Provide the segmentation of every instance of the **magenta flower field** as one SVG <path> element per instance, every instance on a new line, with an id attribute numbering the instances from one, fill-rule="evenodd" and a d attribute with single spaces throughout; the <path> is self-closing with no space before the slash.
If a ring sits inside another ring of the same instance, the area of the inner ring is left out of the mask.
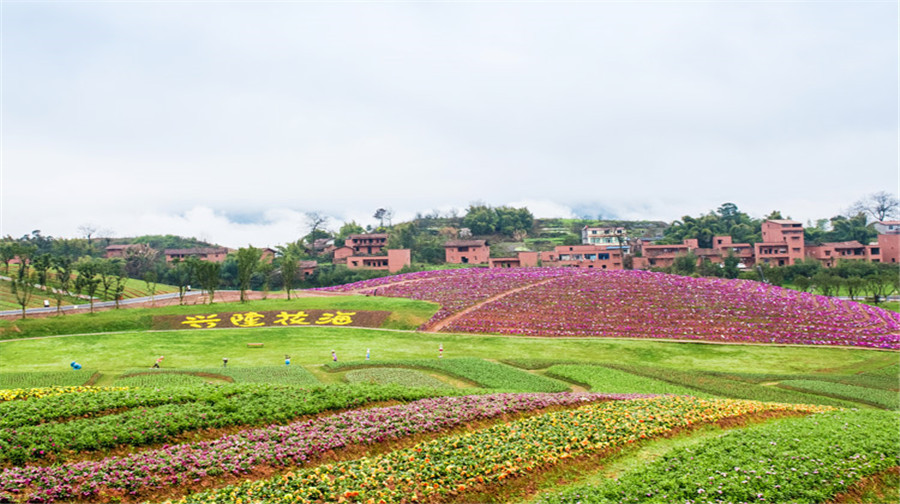
<path id="1" fill-rule="evenodd" d="M 353 291 L 395 297 L 402 297 L 438 302 L 442 307 L 422 329 L 427 329 L 444 320 L 441 331 L 559 337 L 616 337 L 691 340 L 728 343 L 758 343 L 855 346 L 900 350 L 900 315 L 868 305 L 781 288 L 754 281 L 696 278 L 641 271 L 601 271 L 560 268 L 523 268 L 510 270 L 472 269 L 423 272 L 382 278 L 328 289 L 334 291 Z"/>

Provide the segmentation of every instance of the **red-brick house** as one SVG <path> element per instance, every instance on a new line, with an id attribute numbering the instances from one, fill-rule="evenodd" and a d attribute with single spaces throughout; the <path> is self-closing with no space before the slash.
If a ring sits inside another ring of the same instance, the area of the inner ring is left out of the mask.
<path id="1" fill-rule="evenodd" d="M 444 243 L 446 263 L 451 264 L 483 264 L 489 262 L 490 248 L 484 240 L 451 240 Z"/>
<path id="2" fill-rule="evenodd" d="M 392 273 L 399 271 L 404 267 L 411 265 L 411 253 L 410 249 L 388 249 L 386 255 L 359 255 L 361 256 L 352 255 L 345 258 L 348 269 L 366 269 L 387 270 Z"/>
<path id="3" fill-rule="evenodd" d="M 517 253 L 516 257 L 493 258 L 489 258 L 489 268 L 509 268 L 532 267 L 537 267 L 539 263 L 540 253 L 538 252 L 521 251 Z"/>
<path id="4" fill-rule="evenodd" d="M 590 269 L 613 270 L 624 270 L 623 259 L 623 252 L 617 246 L 597 245 L 578 245 L 566 246 L 556 246 L 553 251 L 541 252 L 540 256 L 542 265 L 553 267 L 574 267 Z"/>
<path id="5" fill-rule="evenodd" d="M 232 251 L 227 248 L 221 247 L 219 248 L 199 248 L 177 249 L 165 249 L 164 253 L 167 262 L 171 262 L 177 259 L 184 260 L 190 257 L 196 257 L 201 260 L 213 262 L 224 262 L 228 254 Z"/>

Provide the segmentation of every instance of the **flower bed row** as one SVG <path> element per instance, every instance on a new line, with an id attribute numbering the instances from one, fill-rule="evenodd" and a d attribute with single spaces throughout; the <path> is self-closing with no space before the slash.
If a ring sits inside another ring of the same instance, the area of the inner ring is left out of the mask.
<path id="1" fill-rule="evenodd" d="M 395 384 L 404 386 L 415 387 L 452 388 L 449 384 L 422 372 L 410 369 L 394 368 L 371 368 L 369 369 L 360 369 L 347 372 L 344 376 L 344 380 L 350 383 L 362 383 Z"/>
<path id="2" fill-rule="evenodd" d="M 201 387 L 156 389 L 150 388 L 105 387 L 82 387 L 62 389 L 66 394 L 57 389 L 37 389 L 38 393 L 28 393 L 28 400 L 4 402 L 0 403 L 0 428 L 12 428 L 39 424 L 65 418 L 99 416 L 113 410 L 164 405 L 197 401 L 211 401 L 223 396 L 231 395 L 249 389 L 238 387 L 220 387 L 205 386 Z"/>
<path id="3" fill-rule="evenodd" d="M 67 456 L 73 453 L 124 446 L 138 446 L 166 442 L 183 433 L 202 429 L 290 422 L 299 417 L 324 411 L 358 406 L 369 402 L 393 399 L 410 400 L 455 393 L 425 388 L 417 389 L 395 386 L 360 385 L 329 386 L 306 390 L 293 387 L 256 387 L 233 394 L 182 404 L 167 404 L 150 408 L 136 408 L 120 413 L 94 418 L 76 419 L 63 423 L 51 423 L 0 430 L 0 461 L 20 465 L 24 463 L 54 457 Z"/>
<path id="4" fill-rule="evenodd" d="M 73 387 L 86 385 L 97 371 L 81 369 L 77 370 L 34 372 L 8 372 L 0 373 L 0 389 L 16 389 L 62 387 Z"/>
<path id="5" fill-rule="evenodd" d="M 635 503 L 688 502 L 697 504 L 742 503 L 758 502 L 812 504 L 827 502 L 860 479 L 900 464 L 900 449 L 897 444 L 898 417 L 892 413 L 871 411 L 839 411 L 733 431 L 693 447 L 677 449 L 655 461 L 606 484 L 570 488 L 561 494 L 542 499 L 541 504 L 572 504 L 580 502 Z"/>
<path id="6" fill-rule="evenodd" d="M 760 403 L 747 401 L 713 400 L 670 396 L 591 404 L 574 410 L 555 412 L 498 425 L 479 431 L 437 439 L 383 455 L 306 469 L 264 481 L 249 482 L 187 497 L 180 502 L 337 502 L 347 500 L 367 502 L 405 502 L 441 499 L 557 464 L 570 457 L 603 452 L 643 439 L 661 435 L 679 428 L 757 413 L 780 411 L 810 413 L 823 410 L 816 407 Z"/>
<path id="7" fill-rule="evenodd" d="M 377 367 L 402 367 L 426 369 L 437 371 L 473 382 L 484 388 L 507 391 L 534 392 L 560 392 L 567 391 L 571 388 L 563 382 L 542 376 L 532 374 L 508 365 L 491 362 L 476 358 L 448 358 L 446 359 L 423 359 L 339 362 L 326 364 L 325 368 L 330 371 Z"/>
<path id="8" fill-rule="evenodd" d="M 844 407 L 858 407 L 859 403 L 774 387 L 760 385 L 729 379 L 701 371 L 687 371 L 647 366 L 606 363 L 605 366 L 638 375 L 664 381 L 708 393 L 716 396 L 751 400 L 775 402 L 817 404 Z"/>
<path id="9" fill-rule="evenodd" d="M 82 386 L 56 386 L 52 387 L 22 388 L 0 390 L 0 404 L 6 401 L 27 400 L 35 400 L 50 397 L 54 397 L 73 394 L 98 393 L 102 393 L 110 391 L 120 391 L 129 390 L 129 387 L 104 387 Z M 4 421 L 0 419 L 0 425 L 5 425 Z"/>
<path id="10" fill-rule="evenodd" d="M 858 401 L 885 409 L 895 410 L 900 408 L 900 396 L 897 392 L 831 382 L 826 381 L 797 379 L 795 380 L 786 380 L 779 383 L 781 387 L 835 397 Z"/>
<path id="11" fill-rule="evenodd" d="M 244 431 L 212 441 L 173 446 L 124 457 L 113 457 L 95 462 L 84 462 L 60 466 L 14 468 L 0 472 L 0 499 L 51 502 L 57 500 L 87 500 L 104 493 L 122 492 L 135 496 L 152 494 L 154 489 L 176 485 L 189 486 L 204 478 L 217 476 L 224 473 L 238 475 L 246 473 L 261 465 L 278 466 L 302 465 L 319 454 L 351 444 L 379 442 L 403 437 L 418 433 L 444 430 L 478 420 L 492 418 L 505 414 L 534 410 L 554 406 L 582 404 L 593 401 L 633 398 L 639 396 L 591 394 L 497 394 L 482 396 L 449 397 L 426 399 L 404 405 L 345 412 L 331 416 L 291 424 Z"/>
<path id="12" fill-rule="evenodd" d="M 699 279 L 639 271 L 600 272 L 580 271 L 576 274 L 556 276 L 551 281 L 528 288 L 483 305 L 448 324 L 444 331 L 543 336 L 601 336 L 706 340 L 721 342 L 859 346 L 900 349 L 900 315 L 869 306 L 742 280 Z"/>
<path id="13" fill-rule="evenodd" d="M 315 385 L 320 383 L 314 375 L 301 366 L 295 365 L 293 366 L 278 366 L 195 368 L 154 369 L 150 371 L 155 374 L 185 374 L 208 375 L 214 377 L 229 378 L 236 383 L 253 383 L 295 385 Z M 124 372 L 121 376 L 126 377 L 137 374 L 149 373 L 147 369 L 137 369 Z"/>
<path id="14" fill-rule="evenodd" d="M 619 393 L 634 393 L 638 392 L 658 394 L 681 394 L 707 398 L 709 394 L 685 387 L 654 379 L 618 370 L 597 365 L 554 365 L 547 370 L 548 376 L 555 377 L 586 385 L 594 392 Z"/>

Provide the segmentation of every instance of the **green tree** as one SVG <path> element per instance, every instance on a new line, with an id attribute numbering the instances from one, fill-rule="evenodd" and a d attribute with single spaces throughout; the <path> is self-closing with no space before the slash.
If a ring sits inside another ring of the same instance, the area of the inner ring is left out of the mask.
<path id="1" fill-rule="evenodd" d="M 843 280 L 839 277 L 830 272 L 825 271 L 821 271 L 812 278 L 812 281 L 815 286 L 822 294 L 822 295 L 829 296 L 837 295 L 840 291 L 840 289 L 843 284 Z"/>
<path id="2" fill-rule="evenodd" d="M 55 256 L 52 261 L 53 267 L 56 271 L 56 279 L 58 286 L 54 291 L 54 295 L 56 302 L 57 314 L 62 314 L 61 305 L 64 296 L 70 294 L 74 264 L 73 260 L 67 256 Z"/>
<path id="3" fill-rule="evenodd" d="M 253 274 L 258 268 L 262 252 L 261 250 L 251 246 L 240 248 L 237 253 L 238 279 L 238 283 L 240 291 L 240 299 L 241 303 L 246 302 L 246 292 L 250 287 L 250 281 Z"/>
<path id="4" fill-rule="evenodd" d="M 288 253 L 279 259 L 279 268 L 283 285 L 287 295 L 287 299 L 290 300 L 291 292 L 299 269 L 298 260 L 295 256 L 290 253 Z"/>
<path id="5" fill-rule="evenodd" d="M 868 244 L 877 237 L 877 233 L 872 226 L 868 228 L 866 214 L 859 213 L 849 218 L 842 216 L 836 216 L 831 219 L 832 230 L 824 235 L 825 240 L 829 242 L 833 242 L 856 241 L 864 245 Z"/>
<path id="6" fill-rule="evenodd" d="M 123 298 L 128 278 L 125 274 L 124 269 L 122 269 L 115 275 L 114 280 L 113 286 L 115 306 L 116 309 L 119 309 L 119 301 Z"/>
<path id="7" fill-rule="evenodd" d="M 150 296 L 151 306 L 155 306 L 155 301 L 154 299 L 158 284 L 158 274 L 154 271 L 147 271 L 143 276 L 147 292 Z"/>
<path id="8" fill-rule="evenodd" d="M 36 280 L 36 276 L 29 272 L 29 268 L 28 264 L 23 262 L 20 267 L 15 277 L 13 277 L 11 284 L 11 290 L 17 302 L 21 307 L 22 311 L 22 319 L 26 318 L 26 308 L 32 297 Z"/>
<path id="9" fill-rule="evenodd" d="M 4 264 L 5 274 L 9 276 L 9 264 L 18 254 L 19 244 L 10 237 L 7 237 L 0 241 L 0 259 Z"/>
<path id="10" fill-rule="evenodd" d="M 723 260 L 723 266 L 722 273 L 725 278 L 733 279 L 737 278 L 740 273 L 739 264 L 740 266 L 740 259 L 732 252 L 730 250 Z"/>
<path id="11" fill-rule="evenodd" d="M 258 277 L 262 294 L 262 299 L 267 299 L 270 288 L 270 284 L 273 270 L 274 270 L 274 266 L 271 261 L 261 260 L 258 265 L 256 274 Z"/>
<path id="12" fill-rule="evenodd" d="M 674 260 L 672 268 L 673 273 L 686 276 L 692 275 L 696 271 L 697 265 L 697 257 L 693 252 L 689 251 L 686 253 L 677 255 Z"/>
<path id="13" fill-rule="evenodd" d="M 881 271 L 866 278 L 866 290 L 870 295 L 875 303 L 880 304 L 886 298 L 897 291 L 900 280 L 896 274 L 889 271 Z"/>
<path id="14" fill-rule="evenodd" d="M 168 272 L 168 282 L 178 288 L 179 300 L 179 304 L 183 306 L 186 292 L 190 290 L 190 285 L 196 275 L 195 275 L 199 261 L 194 257 L 190 257 L 185 260 L 175 259 L 171 268 Z"/>
<path id="15" fill-rule="evenodd" d="M 365 230 L 363 227 L 354 221 L 352 221 L 343 223 L 334 239 L 335 246 L 339 247 L 344 245 L 345 241 L 350 235 L 357 234 L 364 234 Z"/>
<path id="16" fill-rule="evenodd" d="M 48 285 L 49 271 L 51 268 L 51 255 L 48 253 L 43 253 L 38 255 L 33 259 L 32 264 L 35 274 L 35 278 L 40 288 L 46 291 L 49 289 Z"/>
<path id="17" fill-rule="evenodd" d="M 412 249 L 416 248 L 417 239 L 419 234 L 419 230 L 412 221 L 407 223 L 403 223 L 393 227 L 390 231 L 386 245 L 386 249 Z"/>
<path id="18" fill-rule="evenodd" d="M 74 266 L 78 274 L 75 281 L 75 290 L 78 295 L 83 294 L 88 297 L 90 305 L 90 312 L 93 313 L 94 304 L 94 300 L 101 282 L 100 271 L 106 267 L 90 256 L 86 256 L 78 261 Z"/>
<path id="19" fill-rule="evenodd" d="M 207 293 L 209 297 L 209 304 L 214 304 L 214 296 L 221 280 L 220 278 L 221 264 L 209 261 L 199 261 L 196 265 L 196 275 L 202 287 Z"/>
<path id="20" fill-rule="evenodd" d="M 478 205 L 474 204 L 469 207 L 465 216 L 462 222 L 463 227 L 469 228 L 472 233 L 476 235 L 485 235 L 494 233 L 497 229 L 498 219 L 496 212 L 487 205 Z"/>

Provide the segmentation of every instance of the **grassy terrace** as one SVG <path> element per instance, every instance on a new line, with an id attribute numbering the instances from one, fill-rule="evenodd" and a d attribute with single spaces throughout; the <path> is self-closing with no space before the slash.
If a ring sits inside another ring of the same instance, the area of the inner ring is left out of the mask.
<path id="1" fill-rule="evenodd" d="M 13 319 L 0 320 L 0 339 L 21 338 L 61 335 L 129 331 L 145 331 L 151 329 L 152 317 L 156 315 L 171 315 L 204 314 L 237 311 L 296 310 L 313 309 L 391 311 L 392 315 L 383 324 L 383 328 L 398 329 L 415 329 L 431 317 L 438 307 L 432 303 L 402 299 L 379 298 L 359 296 L 337 296 L 333 297 L 305 297 L 290 299 L 276 299 L 252 301 L 245 303 L 216 303 L 212 305 L 193 305 L 152 308 L 133 308 L 103 311 L 92 314 L 65 315 L 60 317 Z"/>

